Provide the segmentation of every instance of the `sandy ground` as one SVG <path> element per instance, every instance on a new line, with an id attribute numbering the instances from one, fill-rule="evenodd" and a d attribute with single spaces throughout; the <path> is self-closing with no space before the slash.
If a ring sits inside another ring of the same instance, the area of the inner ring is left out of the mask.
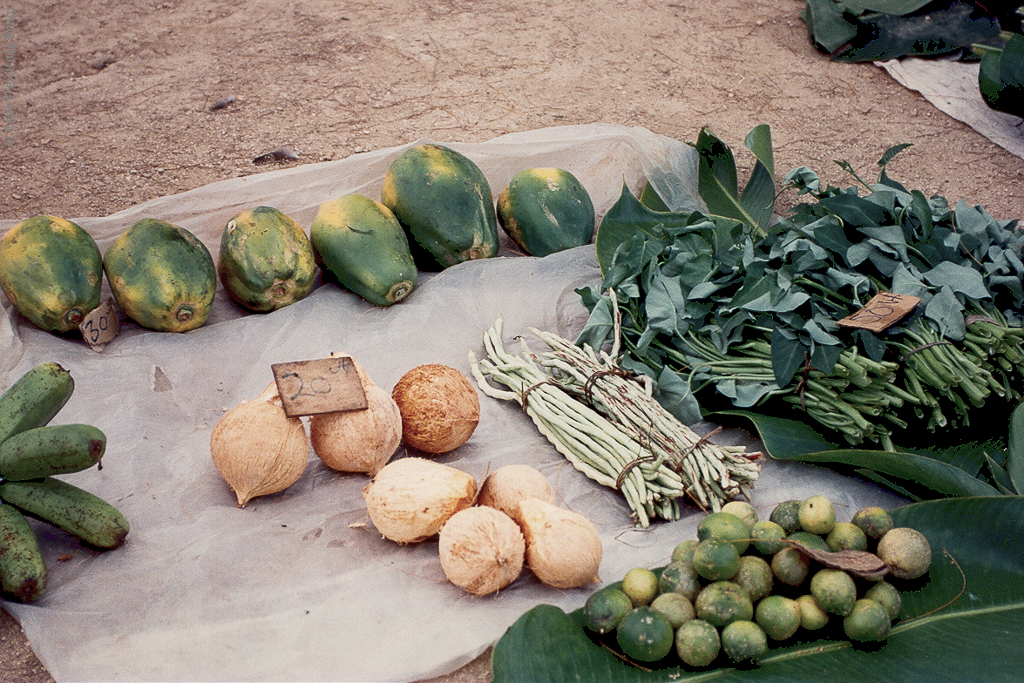
<path id="1" fill-rule="evenodd" d="M 69 4 L 39 0 L 4 0 L 0 7 L 0 59 L 4 60 L 0 169 L 0 218 L 18 219 L 42 213 L 73 217 L 106 215 L 145 200 L 281 166 L 329 160 L 427 137 L 438 141 L 481 142 L 505 133 L 559 125 L 604 122 L 641 127 L 690 142 L 705 125 L 738 151 L 748 130 L 764 122 L 772 127 L 778 173 L 806 164 L 834 184 L 850 184 L 834 162 L 845 159 L 870 177 L 881 154 L 894 143 L 914 143 L 890 165 L 890 174 L 910 187 L 983 206 L 996 218 L 1024 218 L 1024 163 L 896 83 L 876 66 L 832 63 L 809 43 L 799 0 L 694 0 L 687 2 L 600 0 L 541 0 L 523 6 L 487 0 L 312 0 L 283 3 L 272 0 L 186 0 L 128 3 L 103 0 Z M 0 620 L 0 679 L 6 683 L 48 683 L 52 679 L 36 659 L 16 623 L 5 611 Z M 444 681 L 486 681 L 491 676 L 486 654 Z M 253 163 L 255 158 L 285 147 L 299 158 Z"/>

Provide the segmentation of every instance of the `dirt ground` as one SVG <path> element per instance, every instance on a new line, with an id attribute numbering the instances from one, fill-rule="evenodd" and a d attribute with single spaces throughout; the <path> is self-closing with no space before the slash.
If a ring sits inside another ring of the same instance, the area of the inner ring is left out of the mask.
<path id="1" fill-rule="evenodd" d="M 996 218 L 1024 218 L 1024 163 L 895 82 L 877 66 L 832 63 L 809 43 L 800 0 L 573 0 L 541 0 L 524 6 L 489 0 L 295 0 L 183 0 L 130 3 L 101 0 L 72 4 L 35 0 L 1 0 L 0 19 L 3 99 L 0 162 L 0 218 L 18 219 L 42 213 L 73 217 L 106 215 L 153 198 L 281 166 L 330 160 L 426 137 L 439 141 L 480 142 L 506 133 L 559 125 L 600 122 L 637 126 L 690 142 L 705 125 L 738 151 L 748 130 L 763 122 L 771 125 L 778 173 L 806 164 L 835 184 L 850 184 L 834 162 L 845 159 L 870 176 L 881 153 L 894 143 L 914 143 L 890 165 L 890 175 L 912 188 L 984 206 Z M 0 680 L 9 683 L 45 683 L 53 680 L 34 656 L 15 621 L 4 611 L 0 620 Z M 486 681 L 491 676 L 486 654 L 442 681 Z M 299 158 L 254 163 L 254 157 L 285 147 Z"/>

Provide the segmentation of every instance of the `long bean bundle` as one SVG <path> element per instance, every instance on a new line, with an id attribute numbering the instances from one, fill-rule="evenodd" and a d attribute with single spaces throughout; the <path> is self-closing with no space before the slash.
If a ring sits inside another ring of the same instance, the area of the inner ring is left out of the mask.
<path id="1" fill-rule="evenodd" d="M 641 528 L 648 526 L 653 519 L 672 520 L 680 518 L 684 497 L 703 509 L 719 510 L 725 501 L 740 496 L 748 497 L 760 471 L 759 453 L 747 453 L 744 447 L 715 445 L 679 421 L 652 397 L 649 384 L 625 371 L 609 354 L 576 345 L 552 333 L 531 329 L 551 350 L 541 355 L 533 354 L 521 338 L 522 355 L 518 356 L 504 349 L 501 318 L 482 336 L 487 358 L 480 359 L 470 351 L 471 369 L 483 393 L 494 398 L 519 402 L 548 441 L 578 470 L 598 483 L 621 491 Z"/>

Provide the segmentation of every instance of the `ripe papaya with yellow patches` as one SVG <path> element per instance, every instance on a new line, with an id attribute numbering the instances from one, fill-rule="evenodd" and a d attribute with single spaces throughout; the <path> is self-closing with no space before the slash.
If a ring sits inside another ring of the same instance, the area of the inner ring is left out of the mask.
<path id="1" fill-rule="evenodd" d="M 215 263 L 207 247 L 188 230 L 161 220 L 146 218 L 134 223 L 109 246 L 103 256 L 104 267 L 114 298 L 126 315 L 143 327 L 159 331 L 184 332 L 199 327 L 208 319 L 215 296 L 218 276 Z"/>
<path id="2" fill-rule="evenodd" d="M 303 298 L 311 292 L 316 282 L 316 266 L 313 248 L 304 230 L 295 220 L 274 207 L 258 206 L 239 213 L 229 220 L 221 236 L 217 263 L 220 280 L 231 299 L 244 308 L 256 312 L 266 312 L 276 310 Z"/>
<path id="3" fill-rule="evenodd" d="M 395 216 L 385 205 L 360 194 L 354 193 L 323 202 L 311 225 L 311 240 L 316 254 L 326 269 L 332 273 L 343 287 L 378 306 L 387 306 L 401 301 L 416 287 L 418 280 L 417 268 L 404 230 Z"/>
<path id="4" fill-rule="evenodd" d="M 20 221 L 0 239 L 0 287 L 19 313 L 36 326 L 50 332 L 63 333 L 76 329 L 89 312 L 99 305 L 103 273 L 101 252 L 92 236 L 77 224 L 59 217 L 40 215 Z"/>
<path id="5" fill-rule="evenodd" d="M 491 188 L 484 174 L 474 161 L 454 150 L 437 144 L 420 144 L 405 150 L 392 163 L 385 176 L 382 189 L 382 203 L 391 210 L 416 244 L 443 268 L 470 260 L 494 257 L 498 251 L 497 220 Z M 421 260 L 420 264 L 425 270 L 434 265 Z"/>
<path id="6" fill-rule="evenodd" d="M 590 243 L 595 227 L 595 210 L 589 194 L 576 177 L 569 172 L 559 168 L 532 168 L 519 171 L 499 195 L 497 202 L 497 218 L 502 228 L 517 245 L 530 255 L 541 256 Z"/>

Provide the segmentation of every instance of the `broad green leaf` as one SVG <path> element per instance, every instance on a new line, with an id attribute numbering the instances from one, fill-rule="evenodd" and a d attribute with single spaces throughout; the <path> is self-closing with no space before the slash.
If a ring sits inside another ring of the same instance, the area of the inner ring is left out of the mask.
<path id="1" fill-rule="evenodd" d="M 769 456 L 781 460 L 792 460 L 817 464 L 867 468 L 900 480 L 916 484 L 916 488 L 922 488 L 941 496 L 977 496 L 998 495 L 998 491 L 964 470 L 933 458 L 906 452 L 893 453 L 879 450 L 855 449 L 843 449 L 828 441 L 806 422 L 744 411 L 721 411 L 725 415 L 743 416 L 753 422 Z"/>
<path id="2" fill-rule="evenodd" d="M 642 204 L 654 211 L 661 212 L 668 212 L 671 210 L 654 188 L 649 181 L 644 183 L 639 199 Z"/>
<path id="3" fill-rule="evenodd" d="M 1013 410 L 1011 417 L 1006 458 L 1006 471 L 1017 492 L 1024 495 L 1024 402 Z"/>
<path id="4" fill-rule="evenodd" d="M 948 286 L 952 291 L 977 300 L 989 298 L 989 294 L 981 273 L 977 270 L 968 266 L 960 265 L 946 261 L 938 264 L 932 269 L 922 273 L 923 278 L 934 287 Z"/>
<path id="5" fill-rule="evenodd" d="M 690 223 L 694 215 L 689 212 L 659 212 L 646 207 L 632 194 L 624 183 L 619 198 L 603 217 L 597 231 L 595 245 L 598 262 L 603 274 L 607 274 L 613 255 L 620 244 L 639 232 L 658 237 L 657 227 L 662 229 L 685 226 Z"/>
<path id="6" fill-rule="evenodd" d="M 825 52 L 831 54 L 842 48 L 857 36 L 857 23 L 844 15 L 841 6 L 832 0 L 807 0 L 803 16 L 807 25 L 813 41 Z"/>
<path id="7" fill-rule="evenodd" d="M 787 386 L 806 361 L 806 349 L 796 336 L 788 333 L 780 327 L 776 327 L 771 333 L 771 351 L 772 367 L 777 384 L 781 387 Z"/>
<path id="8" fill-rule="evenodd" d="M 994 110 L 1024 117 L 1024 36 L 1014 33 L 1001 50 L 997 49 L 986 50 L 981 59 L 979 75 L 979 89 L 985 103 Z"/>
<path id="9" fill-rule="evenodd" d="M 755 154 L 756 162 L 746 186 L 740 193 L 735 160 L 731 150 L 726 144 L 705 128 L 700 131 L 695 146 L 699 156 L 698 181 L 698 191 L 710 214 L 736 219 L 755 229 L 764 229 L 769 223 L 774 207 L 775 194 L 773 153 L 769 126 L 762 124 L 751 131 L 745 139 L 746 147 Z"/>
<path id="10" fill-rule="evenodd" d="M 745 140 L 745 146 L 754 154 L 756 161 L 746 185 L 740 196 L 741 202 L 745 209 L 755 220 L 757 226 L 766 227 L 770 221 L 773 213 L 776 194 L 775 180 L 774 157 L 770 128 L 768 124 L 761 124 L 750 131 Z"/>
<path id="11" fill-rule="evenodd" d="M 525 612 L 495 644 L 492 656 L 494 683 L 568 683 L 572 681 L 600 681 L 604 683 L 669 683 L 676 681 L 806 683 L 835 680 L 845 683 L 934 683 L 938 681 L 1017 681 L 1024 666 L 1024 652 L 1019 639 L 1024 626 L 1024 543 L 1024 498 L 1015 495 L 926 501 L 891 510 L 895 524 L 919 529 L 929 540 L 934 557 L 926 580 L 900 586 L 904 609 L 884 642 L 869 647 L 847 642 L 837 624 L 821 636 L 799 637 L 790 645 L 774 646 L 758 665 L 734 668 L 722 657 L 720 668 L 692 671 L 677 660 L 661 665 L 636 666 L 616 656 L 612 637 L 607 648 L 596 635 L 592 637 L 582 624 L 581 610 L 568 613 L 552 605 L 539 605 Z"/>

